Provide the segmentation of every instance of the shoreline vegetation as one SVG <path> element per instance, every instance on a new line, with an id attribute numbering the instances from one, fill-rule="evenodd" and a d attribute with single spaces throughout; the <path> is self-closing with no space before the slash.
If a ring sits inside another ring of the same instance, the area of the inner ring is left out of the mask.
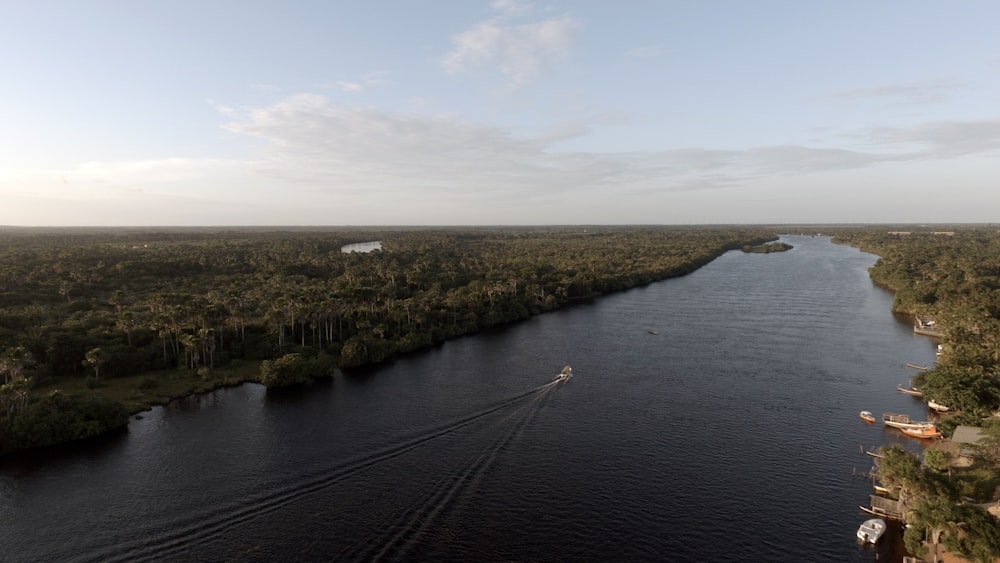
<path id="1" fill-rule="evenodd" d="M 129 415 L 184 397 L 253 381 L 275 389 L 333 375 L 335 371 L 368 365 L 608 294 L 691 273 L 729 250 L 760 248 L 778 238 L 776 230 L 756 227 L 576 227 L 338 228 L 0 229 L 0 454 L 91 437 L 127 426 Z M 340 251 L 343 246 L 379 240 L 382 248 L 365 253 Z"/>
<path id="2" fill-rule="evenodd" d="M 745 253 L 764 253 L 783 252 L 791 250 L 794 246 L 781 242 L 773 242 L 754 246 L 750 245 L 745 245 L 740 249 Z"/>
<path id="3" fill-rule="evenodd" d="M 947 437 L 924 450 L 921 459 L 898 445 L 879 448 L 877 463 L 878 495 L 887 499 L 894 512 L 906 525 L 903 539 L 907 551 L 925 561 L 971 561 L 993 563 L 1000 555 L 1000 462 L 1000 232 L 993 226 L 941 228 L 925 227 L 902 230 L 851 229 L 836 233 L 832 242 L 846 244 L 881 257 L 869 271 L 873 282 L 894 292 L 892 311 L 917 323 L 932 318 L 939 329 L 930 337 L 940 343 L 936 364 L 918 372 L 911 384 L 922 392 L 924 401 L 949 405 L 948 414 L 937 414 L 935 424 Z M 957 442 L 959 428 L 976 439 Z"/>

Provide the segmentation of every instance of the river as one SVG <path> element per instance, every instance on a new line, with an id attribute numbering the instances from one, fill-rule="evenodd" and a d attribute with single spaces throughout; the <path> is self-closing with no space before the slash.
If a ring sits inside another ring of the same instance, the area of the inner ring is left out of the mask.
<path id="1" fill-rule="evenodd" d="M 919 452 L 918 442 L 857 418 L 860 410 L 905 412 L 923 418 L 926 411 L 919 402 L 894 390 L 914 374 L 904 363 L 932 364 L 935 344 L 890 313 L 892 294 L 873 285 L 866 273 L 877 257 L 820 237 L 785 236 L 793 251 L 768 254 L 728 253 L 690 275 L 609 296 L 496 331 L 456 340 L 366 371 L 338 375 L 333 381 L 279 394 L 251 384 L 179 401 L 141 414 L 122 434 L 75 446 L 0 458 L 0 544 L 4 561 L 279 560 L 562 561 L 899 561 L 900 532 L 891 528 L 878 548 L 859 546 L 854 539 L 872 483 L 854 475 L 872 467 L 861 449 L 897 442 Z M 572 379 L 550 383 L 565 364 L 573 365 Z"/>

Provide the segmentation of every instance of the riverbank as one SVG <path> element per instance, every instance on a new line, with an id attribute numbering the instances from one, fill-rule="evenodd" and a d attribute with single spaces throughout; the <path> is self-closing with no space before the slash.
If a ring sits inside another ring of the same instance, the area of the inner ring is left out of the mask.
<path id="1" fill-rule="evenodd" d="M 190 370 L 180 369 L 164 372 L 143 373 L 130 376 L 117 377 L 99 381 L 96 385 L 78 377 L 53 378 L 32 390 L 33 396 L 40 397 L 57 390 L 66 393 L 87 396 L 97 396 L 120 402 L 133 415 L 184 397 L 209 393 L 218 389 L 237 386 L 246 383 L 259 383 L 260 373 L 260 362 L 245 360 L 234 360 L 224 367 L 211 370 L 203 377 Z"/>
<path id="2" fill-rule="evenodd" d="M 97 272 L 84 284 L 37 287 L 37 294 L 9 293 L 0 313 L 9 313 L 9 326 L 31 336 L 0 352 L 20 387 L 8 386 L 2 399 L 14 405 L 0 431 L 17 426 L 17 413 L 27 402 L 40 400 L 56 390 L 82 399 L 98 397 L 117 401 L 133 414 L 184 397 L 261 380 L 261 362 L 244 358 L 262 358 L 280 349 L 330 355 L 341 369 L 378 365 L 400 355 L 429 349 L 446 341 L 510 325 L 584 301 L 694 272 L 729 251 L 776 240 L 776 233 L 757 229 L 610 228 L 602 231 L 558 229 L 501 232 L 451 231 L 381 233 L 391 242 L 392 253 L 344 253 L 342 238 L 319 233 L 258 235 L 222 232 L 188 236 L 150 233 L 130 242 L 99 237 L 56 246 L 49 240 L 34 241 L 41 250 L 60 253 L 10 257 L 47 281 L 54 259 L 66 270 Z M 223 367 L 206 368 L 220 358 L 234 358 Z M 42 379 L 27 393 L 35 372 Z M 92 374 L 83 377 L 81 364 Z M 262 273 L 270 283 L 260 284 Z"/>

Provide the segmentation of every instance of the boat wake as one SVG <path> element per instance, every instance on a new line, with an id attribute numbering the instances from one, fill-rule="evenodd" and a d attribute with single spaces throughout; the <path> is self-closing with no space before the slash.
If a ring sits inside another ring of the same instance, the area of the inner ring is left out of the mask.
<path id="1" fill-rule="evenodd" d="M 389 538 L 374 538 L 354 550 L 360 559 L 398 557 L 415 544 L 438 516 L 450 506 L 463 491 L 470 491 L 489 469 L 499 452 L 519 438 L 524 428 L 537 413 L 549 391 L 566 378 L 560 378 L 462 417 L 424 430 L 413 436 L 392 445 L 359 455 L 352 459 L 301 476 L 296 480 L 223 507 L 209 507 L 180 521 L 164 522 L 159 531 L 154 531 L 140 539 L 121 542 L 92 555 L 100 561 L 130 561 L 158 559 L 187 552 L 200 542 L 208 542 L 233 528 L 281 509 L 297 501 L 322 492 L 377 466 L 460 431 L 499 413 L 509 412 L 499 421 L 487 428 L 500 429 L 499 435 L 486 450 L 441 479 L 419 504 L 408 509 L 400 515 L 402 525 L 389 529 L 395 531 Z"/>
<path id="2" fill-rule="evenodd" d="M 537 394 L 524 404 L 519 406 L 495 425 L 500 431 L 488 448 L 439 480 L 434 487 L 417 502 L 396 517 L 396 524 L 389 528 L 389 533 L 366 538 L 351 548 L 339 554 L 337 559 L 358 560 L 404 559 L 441 517 L 446 512 L 453 509 L 473 492 L 493 465 L 501 451 L 517 443 L 523 434 L 525 428 L 542 408 L 550 391 L 562 380 L 558 379 L 540 387 Z"/>

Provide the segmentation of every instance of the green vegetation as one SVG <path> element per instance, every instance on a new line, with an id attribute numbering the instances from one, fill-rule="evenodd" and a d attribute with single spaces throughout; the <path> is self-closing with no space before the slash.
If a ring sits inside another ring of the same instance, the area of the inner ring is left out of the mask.
<path id="1" fill-rule="evenodd" d="M 776 240 L 774 232 L 755 228 L 569 227 L 359 230 L 345 229 L 234 230 L 186 229 L 159 230 L 11 229 L 0 231 L 0 410 L 0 453 L 37 442 L 9 439 L 14 429 L 37 424 L 40 413 L 24 418 L 53 391 L 84 403 L 94 397 L 111 398 L 131 412 L 181 396 L 248 380 L 280 387 L 329 375 L 335 367 L 348 368 L 377 362 L 488 328 L 507 324 L 597 296 L 692 272 L 726 251 Z M 383 248 L 369 253 L 341 253 L 341 245 L 380 240 Z M 81 437 L 89 433 L 72 431 L 64 437 Z"/>
<path id="2" fill-rule="evenodd" d="M 75 396 L 53 391 L 48 394 L 30 402 L 21 410 L 8 417 L 6 431 L 0 435 L 0 451 L 7 451 L 52 445 L 68 441 L 89 438 L 109 431 L 123 428 L 127 425 L 129 414 L 124 405 L 112 400 L 96 396 Z"/>
<path id="3" fill-rule="evenodd" d="M 957 409 L 973 418 L 980 418 L 1000 410 L 1000 233 L 994 228 L 964 228 L 937 235 L 934 231 L 911 231 L 907 234 L 892 234 L 883 229 L 872 229 L 845 231 L 836 236 L 835 240 L 881 256 L 870 271 L 873 281 L 894 290 L 893 311 L 917 318 L 933 318 L 940 328 L 943 352 L 934 368 L 914 380 L 926 396 Z"/>
<path id="4" fill-rule="evenodd" d="M 991 563 L 1000 551 L 1000 523 L 981 506 L 966 500 L 962 480 L 952 478 L 943 451 L 928 449 L 924 464 L 898 444 L 879 449 L 882 456 L 878 472 L 884 486 L 896 492 L 909 527 L 905 530 L 904 541 L 908 551 L 921 557 L 931 551 L 937 553 L 939 544 L 944 545 L 947 550 L 974 560 Z"/>
<path id="5" fill-rule="evenodd" d="M 260 382 L 269 388 L 284 387 L 301 383 L 324 377 L 333 376 L 335 365 L 333 358 L 324 354 L 309 358 L 300 353 L 290 353 L 282 356 L 275 360 L 264 360 L 261 365 L 261 370 Z"/>
<path id="6" fill-rule="evenodd" d="M 881 256 L 870 272 L 874 281 L 895 291 L 893 311 L 915 318 L 932 318 L 940 328 L 942 353 L 934 367 L 913 380 L 926 396 L 960 411 L 937 426 L 949 433 L 959 424 L 983 427 L 986 438 L 976 449 L 974 466 L 954 468 L 947 453 L 931 448 L 925 452 L 923 463 L 899 446 L 883 448 L 878 473 L 883 482 L 896 490 L 909 524 L 904 537 L 907 549 L 917 555 L 927 554 L 927 541 L 936 555 L 939 542 L 951 552 L 978 562 L 992 563 L 1000 554 L 1000 522 L 977 503 L 993 503 L 1000 483 L 1000 343 L 1000 235 L 995 228 L 964 228 L 944 232 L 927 229 L 893 233 L 883 229 L 844 230 L 835 239 Z"/>
<path id="7" fill-rule="evenodd" d="M 794 246 L 781 242 L 775 242 L 761 245 L 746 245 L 741 248 L 742 251 L 746 253 L 761 253 L 784 252 L 792 249 Z"/>

